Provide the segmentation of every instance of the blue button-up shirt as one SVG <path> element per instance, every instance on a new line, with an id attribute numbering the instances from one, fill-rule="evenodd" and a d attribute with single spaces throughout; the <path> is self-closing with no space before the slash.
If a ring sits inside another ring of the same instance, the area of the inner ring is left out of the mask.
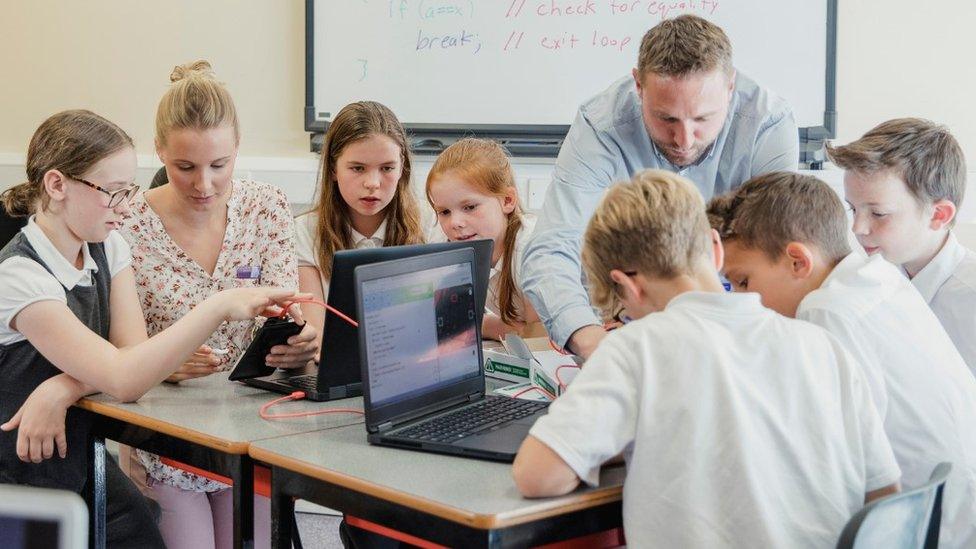
<path id="1" fill-rule="evenodd" d="M 694 164 L 680 168 L 673 165 L 654 146 L 644 125 L 639 97 L 632 76 L 625 77 L 581 106 L 560 151 L 539 221 L 523 256 L 523 291 L 539 314 L 553 340 L 563 346 L 578 328 L 601 323 L 590 302 L 582 281 L 580 253 L 583 230 L 607 188 L 613 183 L 628 180 L 643 169 L 662 169 L 678 173 L 694 182 L 706 199 L 733 189 L 755 175 L 778 170 L 797 170 L 799 154 L 798 132 L 791 108 L 783 99 L 758 86 L 754 81 L 738 73 L 725 125 L 708 152 Z"/>

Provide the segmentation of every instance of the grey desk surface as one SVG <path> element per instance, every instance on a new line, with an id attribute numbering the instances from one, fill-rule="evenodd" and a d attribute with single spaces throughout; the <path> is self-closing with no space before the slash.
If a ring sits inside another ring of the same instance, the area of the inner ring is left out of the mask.
<path id="1" fill-rule="evenodd" d="M 501 528 L 620 500 L 625 473 L 623 465 L 605 467 L 601 475 L 601 485 L 596 488 L 580 488 L 567 496 L 533 500 L 524 499 L 518 494 L 511 477 L 509 464 L 368 445 L 364 426 L 356 425 L 327 431 L 256 441 L 250 445 L 249 453 L 254 459 L 333 484 L 347 488 L 476 528 L 487 529 Z"/>
<path id="2" fill-rule="evenodd" d="M 162 384 L 152 389 L 135 403 L 122 403 L 105 394 L 92 395 L 79 402 L 79 407 L 138 426 L 143 427 L 230 453 L 245 454 L 251 441 L 310 432 L 362 423 L 362 415 L 346 413 L 332 413 L 300 418 L 266 420 L 259 417 L 259 410 L 262 405 L 282 395 L 228 381 L 227 371 L 202 378 L 185 381 L 178 385 Z M 362 410 L 362 398 L 326 402 L 301 401 L 276 405 L 268 413 L 308 412 L 338 408 L 350 408 Z"/>

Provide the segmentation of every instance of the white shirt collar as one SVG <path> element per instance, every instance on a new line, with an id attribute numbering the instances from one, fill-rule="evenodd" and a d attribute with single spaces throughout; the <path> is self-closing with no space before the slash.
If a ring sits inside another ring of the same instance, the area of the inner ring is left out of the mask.
<path id="1" fill-rule="evenodd" d="M 21 229 L 30 244 L 43 262 L 48 267 L 60 284 L 68 290 L 72 289 L 81 282 L 86 282 L 90 284 L 92 273 L 97 272 L 98 268 L 94 260 L 90 255 L 88 243 L 83 243 L 81 250 L 83 255 L 83 266 L 80 271 L 60 253 L 51 242 L 41 228 L 36 224 L 34 216 L 31 216 L 26 226 Z"/>
<path id="2" fill-rule="evenodd" d="M 871 286 L 898 284 L 899 280 L 904 280 L 895 266 L 885 260 L 881 254 L 877 254 L 870 256 L 865 256 L 852 251 L 835 266 L 821 284 L 820 288 L 863 288 Z"/>
<path id="3" fill-rule="evenodd" d="M 765 314 L 770 311 L 761 304 L 760 294 L 756 293 L 689 291 L 673 297 L 665 307 L 665 311 L 688 308 L 701 312 L 713 313 L 722 316 L 740 316 L 746 314 Z"/>
<path id="4" fill-rule="evenodd" d="M 939 253 L 911 280 L 913 284 L 928 304 L 930 303 L 947 279 L 953 274 L 965 257 L 967 251 L 958 241 L 954 233 L 950 231 L 946 241 Z"/>
<path id="5" fill-rule="evenodd" d="M 382 247 L 384 243 L 386 234 L 387 221 L 385 218 L 382 223 L 371 237 L 367 237 L 358 232 L 350 224 L 350 229 L 353 248 L 357 249 L 368 248 Z"/>

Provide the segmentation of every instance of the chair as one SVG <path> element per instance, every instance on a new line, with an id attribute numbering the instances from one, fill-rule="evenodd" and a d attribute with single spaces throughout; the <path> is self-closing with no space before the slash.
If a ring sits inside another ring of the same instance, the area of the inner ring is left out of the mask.
<path id="1" fill-rule="evenodd" d="M 9 215 L 0 202 L 0 250 L 27 224 L 28 217 L 16 217 Z"/>
<path id="2" fill-rule="evenodd" d="M 936 466 L 928 483 L 920 487 L 872 501 L 854 515 L 848 522 L 842 532 L 837 545 L 837 549 L 857 549 L 876 548 L 897 549 L 937 549 L 941 519 L 941 508 L 944 485 L 952 468 L 952 464 L 943 462 Z"/>
<path id="3" fill-rule="evenodd" d="M 165 167 L 160 168 L 154 175 L 149 187 L 151 189 L 164 185 L 168 183 L 168 178 Z"/>

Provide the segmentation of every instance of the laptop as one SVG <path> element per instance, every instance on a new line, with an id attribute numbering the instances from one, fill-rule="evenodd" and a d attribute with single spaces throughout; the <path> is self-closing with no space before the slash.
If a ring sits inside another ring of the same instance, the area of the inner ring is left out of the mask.
<path id="1" fill-rule="evenodd" d="M 283 394 L 289 394 L 297 390 L 305 392 L 307 400 L 326 401 L 362 395 L 360 358 L 357 329 L 327 310 L 325 319 L 323 341 L 320 353 L 319 365 L 292 370 L 277 370 L 269 377 L 256 377 L 242 380 L 245 384 Z M 490 274 L 493 242 L 490 238 L 470 241 L 436 243 L 338 251 L 334 254 L 332 275 L 327 303 L 332 307 L 356 319 L 356 306 L 353 277 L 354 269 L 361 265 L 462 248 L 474 249 L 475 260 L 475 293 L 479 326 L 483 314 Z"/>
<path id="2" fill-rule="evenodd" d="M 355 287 L 360 321 L 359 334 L 367 438 L 371 444 L 511 462 L 536 419 L 546 413 L 548 403 L 515 399 L 486 394 L 482 355 L 479 313 L 481 306 L 475 298 L 475 258 L 472 249 L 456 250 L 360 266 L 355 269 Z"/>
<path id="3" fill-rule="evenodd" d="M 70 491 L 14 485 L 0 485 L 0 547 L 12 549 L 29 549 L 39 547 L 57 549 L 80 549 L 88 547 L 88 509 L 80 496 Z"/>

